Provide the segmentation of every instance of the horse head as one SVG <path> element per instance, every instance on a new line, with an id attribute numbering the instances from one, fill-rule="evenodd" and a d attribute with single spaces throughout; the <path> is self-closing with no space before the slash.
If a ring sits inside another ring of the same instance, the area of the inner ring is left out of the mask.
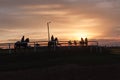
<path id="1" fill-rule="evenodd" d="M 26 38 L 25 42 L 30 42 L 29 38 Z"/>

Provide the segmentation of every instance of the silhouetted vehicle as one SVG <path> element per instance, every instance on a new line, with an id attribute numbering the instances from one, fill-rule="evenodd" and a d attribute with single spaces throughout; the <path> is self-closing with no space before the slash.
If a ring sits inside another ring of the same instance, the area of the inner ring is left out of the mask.
<path id="1" fill-rule="evenodd" d="M 15 50 L 17 48 L 27 48 L 28 46 L 29 38 L 26 38 L 26 40 L 24 40 L 24 35 L 21 40 L 22 41 L 17 41 L 14 45 Z"/>

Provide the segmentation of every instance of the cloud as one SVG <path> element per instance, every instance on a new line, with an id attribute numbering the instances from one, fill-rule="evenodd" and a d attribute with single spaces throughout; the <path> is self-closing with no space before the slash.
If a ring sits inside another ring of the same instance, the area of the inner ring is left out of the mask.
<path id="1" fill-rule="evenodd" d="M 119 21 L 120 23 L 120 1 L 118 0 L 33 0 L 0 0 L 0 28 L 2 29 L 17 30 L 18 32 L 22 32 L 19 30 L 27 30 L 32 33 L 32 30 L 34 29 L 45 31 L 47 22 L 49 21 L 53 22 L 51 24 L 52 28 L 51 28 L 53 31 L 58 29 L 58 31 L 65 31 L 67 28 L 71 32 L 75 29 L 79 30 L 78 31 L 82 29 L 83 30 L 88 29 L 89 31 L 94 33 L 94 32 L 103 34 L 108 37 L 114 37 L 113 33 L 115 34 L 119 34 L 119 31 L 118 26 L 120 25 Z M 8 33 L 9 32 L 3 31 L 4 33 Z M 94 21 L 89 21 L 89 20 L 93 20 Z"/>

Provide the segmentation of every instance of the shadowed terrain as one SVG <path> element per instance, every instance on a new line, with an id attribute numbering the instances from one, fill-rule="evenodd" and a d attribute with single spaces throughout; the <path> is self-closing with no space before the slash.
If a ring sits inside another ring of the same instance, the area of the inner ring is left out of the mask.
<path id="1" fill-rule="evenodd" d="M 91 52 L 90 53 L 89 48 L 81 48 L 71 47 L 73 48 L 69 48 L 57 49 L 56 51 L 49 49 L 41 50 L 34 53 L 33 52 L 26 49 L 26 53 L 21 50 L 16 50 L 19 52 L 15 52 L 12 54 L 1 55 L 0 66 L 0 76 L 1 80 L 42 80 L 81 80 L 79 79 L 86 80 L 119 80 L 120 72 L 120 63 L 119 65 L 120 59 L 120 55 L 118 54 L 111 54 L 111 49 L 105 48 L 101 49 L 103 50 L 102 53 L 96 52 L 93 47 L 93 51 Z"/>

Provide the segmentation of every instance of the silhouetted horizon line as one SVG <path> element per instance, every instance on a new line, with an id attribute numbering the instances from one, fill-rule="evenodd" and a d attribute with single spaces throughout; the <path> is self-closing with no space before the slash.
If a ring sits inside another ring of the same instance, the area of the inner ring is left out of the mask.
<path id="1" fill-rule="evenodd" d="M 101 41 L 105 40 L 104 41 L 106 40 L 113 41 L 119 41 L 120 39 L 101 39 L 103 38 L 95 39 L 89 39 L 88 37 L 88 40 L 99 40 L 97 41 L 103 40 Z M 33 38 L 29 40 L 32 41 L 41 41 L 39 40 L 44 41 L 48 41 L 48 39 L 47 38 L 41 39 L 37 39 Z M 21 39 L 6 39 L 8 40 L 0 40 L 0 42 L 4 42 L 5 41 L 5 42 L 10 41 L 19 41 Z M 71 40 L 72 42 L 74 40 L 79 41 L 81 39 L 77 40 L 79 39 L 59 39 L 59 41 L 65 41 L 63 40 L 67 41 Z"/>

